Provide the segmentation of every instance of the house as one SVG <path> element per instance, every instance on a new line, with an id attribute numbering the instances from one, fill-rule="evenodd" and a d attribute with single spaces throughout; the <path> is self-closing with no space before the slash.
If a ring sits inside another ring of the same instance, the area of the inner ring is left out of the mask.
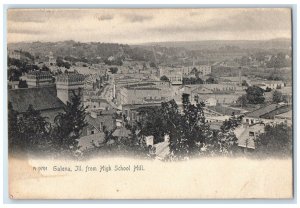
<path id="1" fill-rule="evenodd" d="M 285 113 L 291 110 L 291 108 L 289 105 L 283 104 L 271 104 L 255 110 L 251 112 L 245 113 L 243 120 L 244 123 L 253 124 L 261 122 L 268 123 L 276 122 L 272 119 L 274 119 L 276 115 L 280 114 Z"/>
<path id="2" fill-rule="evenodd" d="M 160 68 L 160 72 L 159 75 L 160 77 L 165 76 L 168 78 L 172 85 L 181 85 L 182 83 L 183 73 L 180 69 L 171 67 L 163 67 L 165 68 Z"/>
<path id="3" fill-rule="evenodd" d="M 293 126 L 292 125 L 293 118 L 292 111 L 291 109 L 290 111 L 280 114 L 274 116 L 275 122 L 278 123 L 285 123 L 289 125 L 289 126 Z"/>
<path id="4" fill-rule="evenodd" d="M 278 89 L 277 90 L 281 92 L 283 96 L 285 96 L 286 99 L 288 104 L 292 104 L 293 93 L 292 86 L 285 86 L 284 88 Z"/>
<path id="5" fill-rule="evenodd" d="M 42 116 L 47 118 L 48 122 L 54 123 L 54 119 L 59 113 L 64 112 L 65 105 L 57 96 L 57 91 L 55 86 L 46 86 L 39 88 L 30 88 L 12 89 L 8 91 L 8 100 L 12 105 L 14 110 L 18 111 L 20 114 L 25 113 L 30 105 L 32 105 L 34 109 L 40 111 Z"/>
<path id="6" fill-rule="evenodd" d="M 115 130 L 112 135 L 113 136 L 119 138 L 127 138 L 129 137 L 131 133 L 130 130 L 124 127 L 119 128 L 115 129 Z"/>
<path id="7" fill-rule="evenodd" d="M 106 99 L 102 98 L 101 98 L 98 96 L 94 96 L 90 97 L 85 97 L 84 104 L 87 108 L 88 106 L 88 110 L 96 109 L 105 110 L 109 110 L 113 108 Z"/>
<path id="8" fill-rule="evenodd" d="M 235 92 L 235 86 L 231 85 L 226 86 L 228 85 L 210 84 L 203 84 L 205 85 L 201 85 L 198 87 L 193 89 L 190 94 L 191 96 L 191 101 L 196 103 L 201 101 L 205 103 L 207 107 L 208 106 L 215 106 L 218 104 L 231 104 L 236 103 L 237 99 L 241 96 L 239 92 Z"/>
<path id="9" fill-rule="evenodd" d="M 106 110 L 96 109 L 92 109 L 88 115 L 86 115 L 86 119 L 85 119 L 88 125 L 85 127 L 84 127 L 82 135 L 83 136 L 95 134 L 103 132 L 107 130 L 108 131 L 113 131 L 116 127 L 115 115 L 115 111 L 114 109 Z"/>
<path id="10" fill-rule="evenodd" d="M 251 81 L 251 85 L 259 86 L 261 88 L 265 90 L 268 88 L 273 89 L 280 89 L 284 88 L 285 85 L 283 81 L 277 80 L 253 80 L 255 81 Z"/>
<path id="11" fill-rule="evenodd" d="M 238 146 L 242 148 L 249 149 L 255 149 L 255 140 L 257 139 L 260 134 L 264 133 L 265 125 L 266 124 L 259 123 L 255 123 L 257 124 L 248 125 L 248 124 L 237 127 L 234 131 L 235 134 L 238 140 Z"/>
<path id="12" fill-rule="evenodd" d="M 220 83 L 226 84 L 230 84 L 241 85 L 243 81 L 247 81 L 245 82 L 250 83 L 250 79 L 249 81 L 248 77 L 244 76 L 223 76 L 217 81 Z"/>
<path id="13" fill-rule="evenodd" d="M 78 140 L 78 142 L 79 150 L 84 151 L 95 148 L 95 146 L 98 147 L 105 142 L 105 134 L 103 132 L 99 132 L 101 133 L 87 135 L 85 136 L 81 136 Z"/>
<path id="14" fill-rule="evenodd" d="M 156 160 L 162 160 L 166 158 L 170 153 L 169 143 L 170 145 L 169 139 L 169 135 L 165 135 L 164 138 L 164 140 L 165 141 L 154 144 L 153 143 L 153 136 L 149 136 L 145 138 L 145 139 L 147 146 L 152 147 L 150 150 L 150 154 L 154 155 Z"/>

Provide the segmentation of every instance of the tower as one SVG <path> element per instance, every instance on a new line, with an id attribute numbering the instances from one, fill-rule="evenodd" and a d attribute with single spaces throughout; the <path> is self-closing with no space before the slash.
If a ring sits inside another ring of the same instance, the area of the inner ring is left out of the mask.
<path id="1" fill-rule="evenodd" d="M 85 79 L 84 75 L 75 73 L 70 73 L 66 74 L 62 74 L 57 76 L 56 78 L 56 82 L 57 96 L 63 103 L 67 104 L 67 102 L 70 102 L 73 95 L 74 95 L 73 92 L 82 96 L 82 91 L 84 87 L 84 79 Z"/>
<path id="2" fill-rule="evenodd" d="M 239 86 L 242 86 L 241 75 L 241 67 L 239 67 Z"/>

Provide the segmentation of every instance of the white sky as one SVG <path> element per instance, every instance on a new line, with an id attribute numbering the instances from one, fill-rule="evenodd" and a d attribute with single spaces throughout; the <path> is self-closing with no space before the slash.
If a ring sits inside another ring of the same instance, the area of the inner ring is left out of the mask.
<path id="1" fill-rule="evenodd" d="M 29 42 L 34 41 L 52 41 L 73 40 L 83 42 L 112 42 L 133 44 L 135 43 L 177 41 L 218 40 L 261 40 L 277 38 L 291 38 L 291 13 L 290 9 L 276 9 L 272 8 L 264 9 L 252 9 L 248 8 L 246 9 L 67 9 L 12 9 L 8 11 L 7 24 L 7 39 L 8 43 L 25 41 Z"/>

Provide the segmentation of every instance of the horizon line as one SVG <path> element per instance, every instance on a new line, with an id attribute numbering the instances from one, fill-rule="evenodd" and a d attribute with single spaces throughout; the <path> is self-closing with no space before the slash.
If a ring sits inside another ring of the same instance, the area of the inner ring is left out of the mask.
<path id="1" fill-rule="evenodd" d="M 198 40 L 191 40 L 185 41 L 187 40 L 166 41 L 158 41 L 148 42 L 134 43 L 116 42 L 110 42 L 92 41 L 78 41 L 70 39 L 65 40 L 51 41 L 40 41 L 42 40 L 34 41 L 30 41 L 12 42 L 7 42 L 7 46 L 9 44 L 29 43 L 38 43 L 36 42 L 45 43 L 50 43 L 65 42 L 72 41 L 78 43 L 106 43 L 111 44 L 130 45 L 142 45 L 149 44 L 166 43 L 185 42 L 196 42 L 215 41 L 262 41 L 281 40 L 292 40 L 292 38 L 284 37 L 280 38 L 263 39 L 257 40 L 259 39 L 239 39 L 241 40 L 233 39 L 216 39 Z"/>

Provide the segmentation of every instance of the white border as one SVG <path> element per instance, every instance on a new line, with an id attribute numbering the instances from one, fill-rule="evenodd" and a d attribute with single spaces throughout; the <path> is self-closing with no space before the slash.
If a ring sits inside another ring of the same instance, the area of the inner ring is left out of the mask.
<path id="1" fill-rule="evenodd" d="M 48 8 L 51 4 L 62 5 L 66 7 L 68 3 L 72 3 L 74 8 L 74 4 L 80 4 L 79 7 L 83 4 L 91 4 L 114 5 L 121 4 L 122 6 L 126 3 L 127 7 L 136 5 L 145 6 L 150 4 L 151 6 L 155 4 L 155 5 L 164 4 L 164 5 L 169 4 L 180 6 L 189 6 L 186 4 L 192 4 L 191 6 L 198 4 L 206 4 L 200 6 L 209 7 L 209 5 L 217 4 L 221 6 L 225 6 L 230 7 L 230 4 L 238 4 L 242 7 L 248 5 L 254 4 L 258 5 L 267 6 L 268 3 L 277 4 L 281 4 L 285 5 L 290 4 L 296 4 L 297 11 L 299 11 L 298 2 L 297 0 L 274 0 L 270 1 L 264 0 L 246 0 L 242 1 L 234 0 L 229 0 L 225 1 L 219 0 L 202 1 L 192 0 L 174 0 L 170 1 L 154 0 L 146 0 L 142 2 L 137 0 L 128 0 L 125 2 L 124 0 L 105 1 L 101 0 L 74 0 L 70 1 L 64 0 L 46 0 L 42 1 L 36 0 L 28 0 L 24 1 L 20 0 L 3 0 L 1 12 L 3 13 L 3 8 L 4 4 L 18 5 L 31 4 L 47 4 Z M 0 108 L 4 110 L 2 110 L 0 116 L 0 132 L 4 132 L 4 129 L 6 125 L 5 117 L 6 107 L 6 103 L 4 102 L 7 95 L 5 94 L 6 80 L 6 76 L 1 76 L 1 82 L 0 97 L 2 98 L 2 102 L 0 102 Z M 274 201 L 274 204 L 220 204 L 217 200 L 214 204 L 201 204 L 200 206 L 219 207 L 219 206 L 226 207 L 238 207 L 242 206 L 247 207 L 253 206 L 260 207 L 275 207 L 279 206 L 282 207 L 282 204 L 276 204 L 281 202 L 279 201 Z M 0 192 L 0 196 L 3 196 L 3 190 L 1 185 L 3 182 L 3 154 L 0 154 L 1 163 L 0 166 L 0 172 L 1 180 L 0 185 L 1 187 Z M 62 207 L 79 207 L 88 206 L 83 204 L 59 205 L 50 204 L 42 206 L 49 207 L 55 206 Z M 294 90 L 298 95 L 300 85 L 296 84 L 299 79 L 300 73 L 296 73 L 295 81 L 297 88 L 294 88 Z M 0 50 L 0 55 L 1 59 L 0 61 L 2 70 L 6 69 L 3 64 L 3 50 Z M 107 206 L 115 206 L 117 205 L 97 204 L 88 205 L 92 207 Z M 4 207 L 18 207 L 22 205 L 16 204 L 5 204 Z M 136 207 L 141 205 L 126 204 L 121 207 Z M 41 206 L 37 204 L 27 204 L 22 206 L 26 207 Z M 1 14 L 0 26 L 3 28 L 3 14 Z M 283 207 L 296 207 L 296 204 L 288 204 Z M 296 121 L 297 126 L 294 126 L 294 130 L 299 129 L 299 123 L 300 122 Z M 297 28 L 299 28 L 299 15 L 297 15 Z M 179 205 L 170 204 L 169 207 L 181 206 L 181 201 Z M 298 110 L 295 115 L 294 113 L 295 118 L 300 117 Z M 297 95 L 295 95 L 296 103 L 300 102 Z M 3 30 L 2 28 L 1 36 L 1 40 L 3 40 Z M 299 160 L 297 157 L 297 169 L 299 166 Z M 0 41 L 1 47 L 3 49 L 3 41 Z M 4 143 L 0 142 L 1 146 L 0 145 L 1 151 L 3 148 L 2 144 Z M 299 199 L 299 192 L 298 190 L 296 198 Z M 297 53 L 297 62 L 299 59 L 299 53 Z M 299 181 L 298 179 L 296 186 L 299 187 Z M 299 149 L 299 142 L 297 142 L 297 149 Z M 299 42 L 298 40 L 296 48 L 298 48 Z M 1 199 L 2 203 L 4 202 L 2 197 Z M 192 206 L 198 206 L 200 205 L 189 205 Z M 166 201 L 162 201 L 162 203 L 166 203 Z M 171 204 L 175 202 L 170 201 Z M 153 206 L 151 205 L 144 205 L 147 206 Z M 106 203 L 110 203 L 107 200 Z M 240 203 L 244 203 L 241 200 Z M 117 201 L 112 203 L 118 203 Z M 1 74 L 3 75 L 3 70 Z M 300 172 L 297 170 L 298 174 Z M 184 5 L 177 5 L 182 4 Z M 233 6 L 237 7 L 236 5 Z"/>

